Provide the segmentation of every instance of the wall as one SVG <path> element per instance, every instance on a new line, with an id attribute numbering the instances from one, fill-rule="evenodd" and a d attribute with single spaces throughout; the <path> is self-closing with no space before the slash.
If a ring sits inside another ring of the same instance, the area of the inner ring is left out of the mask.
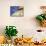
<path id="1" fill-rule="evenodd" d="M 45 28 L 39 27 L 38 23 L 36 22 L 35 17 L 36 15 L 41 13 L 41 11 L 39 7 L 43 5 L 46 5 L 46 0 L 1 0 L 0 3 L 0 34 L 4 34 L 4 30 L 6 25 L 15 25 L 17 27 L 18 31 L 19 31 L 18 36 L 21 36 L 23 34 L 25 36 L 31 36 L 32 34 L 36 34 L 36 29 L 42 29 L 46 30 Z M 11 6 L 15 5 L 13 6 L 17 5 L 24 6 L 24 17 L 10 17 L 10 6 Z M 41 37 L 41 36 L 40 35 L 40 37 Z"/>

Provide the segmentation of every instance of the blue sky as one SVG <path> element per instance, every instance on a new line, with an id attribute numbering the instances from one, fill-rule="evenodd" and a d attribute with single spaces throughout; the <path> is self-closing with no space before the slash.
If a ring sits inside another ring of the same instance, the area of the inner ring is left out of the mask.
<path id="1" fill-rule="evenodd" d="M 11 15 L 17 11 L 18 11 L 18 10 L 20 6 L 11 6 L 10 9 L 10 15 Z"/>

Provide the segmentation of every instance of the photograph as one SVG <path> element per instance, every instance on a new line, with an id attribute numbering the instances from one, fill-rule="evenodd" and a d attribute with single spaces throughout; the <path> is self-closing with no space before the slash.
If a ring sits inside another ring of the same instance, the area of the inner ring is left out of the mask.
<path id="1" fill-rule="evenodd" d="M 23 17 L 24 15 L 24 7 L 22 6 L 10 6 L 10 16 L 17 17 Z"/>

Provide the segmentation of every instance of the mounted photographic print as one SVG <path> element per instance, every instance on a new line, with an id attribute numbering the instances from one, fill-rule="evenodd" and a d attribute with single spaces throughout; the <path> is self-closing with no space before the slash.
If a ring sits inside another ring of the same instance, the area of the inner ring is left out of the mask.
<path id="1" fill-rule="evenodd" d="M 24 15 L 24 7 L 22 6 L 10 6 L 10 16 L 17 17 L 23 17 Z"/>

